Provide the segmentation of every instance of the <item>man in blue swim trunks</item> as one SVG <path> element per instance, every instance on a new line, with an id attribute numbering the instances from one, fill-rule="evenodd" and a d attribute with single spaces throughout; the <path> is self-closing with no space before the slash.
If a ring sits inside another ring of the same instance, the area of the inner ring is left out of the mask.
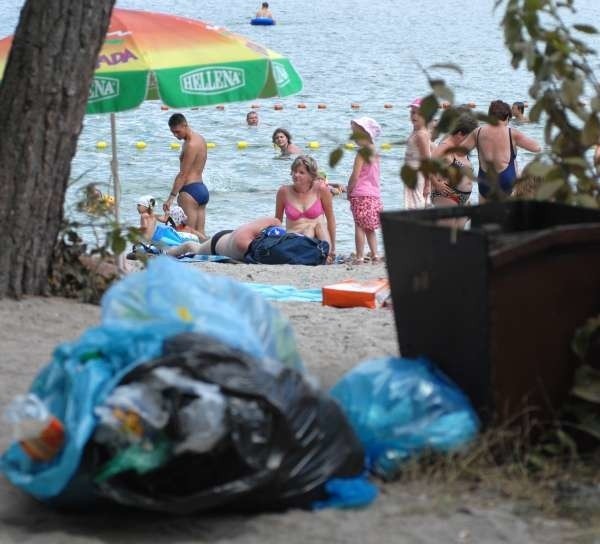
<path id="1" fill-rule="evenodd" d="M 176 113 L 171 116 L 168 122 L 172 134 L 178 139 L 184 141 L 180 157 L 180 171 L 176 176 L 169 196 L 163 206 L 164 211 L 168 212 L 175 198 L 184 211 L 188 218 L 188 226 L 205 236 L 205 209 L 209 199 L 209 194 L 202 177 L 207 157 L 207 147 L 204 137 L 193 131 L 182 114 Z"/>

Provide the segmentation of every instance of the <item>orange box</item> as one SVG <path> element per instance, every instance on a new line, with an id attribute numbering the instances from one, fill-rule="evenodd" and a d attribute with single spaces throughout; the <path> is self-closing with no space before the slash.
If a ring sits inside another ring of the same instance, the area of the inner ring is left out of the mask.
<path id="1" fill-rule="evenodd" d="M 322 305 L 338 307 L 358 307 L 377 308 L 381 307 L 390 295 L 389 279 L 385 278 L 380 279 L 366 280 L 359 281 L 350 279 L 322 287 Z"/>

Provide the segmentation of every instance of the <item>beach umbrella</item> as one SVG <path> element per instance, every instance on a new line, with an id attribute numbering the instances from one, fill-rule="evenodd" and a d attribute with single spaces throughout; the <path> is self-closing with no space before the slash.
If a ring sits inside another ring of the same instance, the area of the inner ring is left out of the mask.
<path id="1" fill-rule="evenodd" d="M 155 99 L 172 108 L 187 108 L 279 96 L 283 97 L 299 92 L 302 87 L 301 78 L 287 58 L 251 40 L 220 27 L 198 20 L 154 12 L 114 8 L 106 38 L 99 54 L 93 79 L 90 88 L 86 112 L 96 114 L 111 113 L 112 158 L 111 167 L 115 190 L 115 208 L 118 219 L 120 189 L 116 148 L 116 126 L 114 114 L 138 107 L 146 99 Z M 0 40 L 0 78 L 2 77 L 12 42 L 12 35 Z"/>

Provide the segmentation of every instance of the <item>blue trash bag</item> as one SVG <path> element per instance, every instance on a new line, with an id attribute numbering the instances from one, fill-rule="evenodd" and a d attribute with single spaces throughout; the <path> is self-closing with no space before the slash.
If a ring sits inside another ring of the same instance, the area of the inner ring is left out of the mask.
<path id="1" fill-rule="evenodd" d="M 49 499 L 61 494 L 77 470 L 84 448 L 97 423 L 93 408 L 103 403 L 123 377 L 136 366 L 161 355 L 164 340 L 184 332 L 200 332 L 259 360 L 264 370 L 275 373 L 286 367 L 302 371 L 302 366 L 291 327 L 287 319 L 264 299 L 239 283 L 226 278 L 206 274 L 196 269 L 184 267 L 168 257 L 156 257 L 146 270 L 132 274 L 111 287 L 102 299 L 102 322 L 100 326 L 88 329 L 77 341 L 59 345 L 54 351 L 52 360 L 35 378 L 30 389 L 64 425 L 66 437 L 64 448 L 49 462 L 32 461 L 15 442 L 3 455 L 0 461 L 0 468 L 12 483 L 38 499 Z"/>
<path id="2" fill-rule="evenodd" d="M 331 394 L 337 399 L 365 449 L 367 469 L 385 479 L 390 479 L 397 475 L 403 462 L 412 456 L 426 450 L 449 452 L 457 450 L 468 443 L 478 432 L 479 420 L 468 399 L 444 374 L 426 359 L 412 359 L 389 357 L 365 361 L 344 375 L 332 388 Z"/>
<path id="3" fill-rule="evenodd" d="M 229 278 L 204 273 L 195 268 L 180 266 L 173 258 L 159 257 L 152 260 L 145 272 L 131 275 L 114 285 L 104 296 L 102 302 L 102 324 L 128 328 L 158 322 L 171 322 L 179 324 L 183 327 L 182 331 L 199 332 L 212 336 L 233 348 L 237 348 L 257 358 L 282 364 L 287 367 L 302 369 L 302 365 L 291 326 L 286 318 L 263 298 L 252 290 Z"/>

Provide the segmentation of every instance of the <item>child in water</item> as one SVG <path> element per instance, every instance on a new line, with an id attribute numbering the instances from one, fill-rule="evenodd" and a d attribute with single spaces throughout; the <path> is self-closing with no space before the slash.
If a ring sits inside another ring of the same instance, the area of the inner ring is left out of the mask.
<path id="1" fill-rule="evenodd" d="M 380 190 L 380 158 L 375 149 L 374 140 L 381 132 L 381 127 L 375 120 L 369 117 L 355 118 L 351 123 L 353 138 L 359 147 L 354 162 L 347 188 L 347 193 L 355 225 L 355 238 L 356 254 L 355 263 L 364 263 L 364 252 L 365 238 L 371 253 L 371 262 L 376 262 L 380 260 L 377 249 L 377 240 L 376 231 L 380 226 L 379 214 L 383 208 Z"/>

